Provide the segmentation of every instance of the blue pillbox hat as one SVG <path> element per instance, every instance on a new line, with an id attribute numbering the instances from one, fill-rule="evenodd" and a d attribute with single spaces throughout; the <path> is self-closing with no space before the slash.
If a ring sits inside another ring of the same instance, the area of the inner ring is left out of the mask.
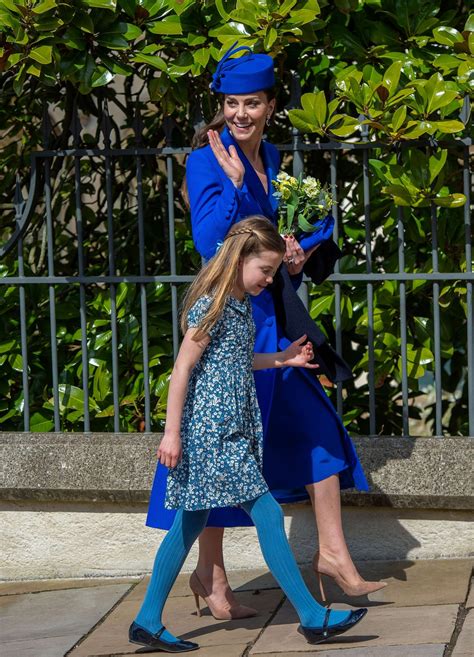
<path id="1" fill-rule="evenodd" d="M 254 54 L 248 46 L 241 46 L 236 48 L 237 41 L 224 55 L 219 62 L 210 85 L 211 91 L 227 94 L 245 94 L 271 88 L 275 83 L 273 59 L 269 55 L 263 54 Z M 245 55 L 238 58 L 230 59 L 230 57 L 240 51 L 248 51 Z"/>

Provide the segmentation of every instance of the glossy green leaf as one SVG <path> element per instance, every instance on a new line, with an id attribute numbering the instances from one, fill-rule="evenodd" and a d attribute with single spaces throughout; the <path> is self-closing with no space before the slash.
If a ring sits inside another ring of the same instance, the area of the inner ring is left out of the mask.
<path id="1" fill-rule="evenodd" d="M 21 354 L 14 354 L 16 353 L 12 354 L 8 357 L 8 361 L 13 370 L 20 372 L 23 372 L 24 367 L 23 358 Z"/>
<path id="2" fill-rule="evenodd" d="M 437 196 L 434 200 L 435 205 L 442 207 L 454 208 L 461 207 L 465 204 L 467 199 L 465 195 L 460 193 L 455 193 L 444 196 Z"/>
<path id="3" fill-rule="evenodd" d="M 143 33 L 141 29 L 136 25 L 130 23 L 126 23 L 126 30 L 123 34 L 124 38 L 128 41 L 133 41 L 141 37 Z"/>
<path id="4" fill-rule="evenodd" d="M 86 38 L 84 34 L 79 28 L 71 27 L 64 33 L 63 38 L 63 43 L 69 48 L 80 50 L 85 50 L 87 46 Z"/>
<path id="5" fill-rule="evenodd" d="M 103 67 L 97 68 L 92 76 L 92 87 L 94 88 L 107 85 L 113 80 L 115 76 L 112 72 L 107 69 Z"/>
<path id="6" fill-rule="evenodd" d="M 16 339 L 12 339 L 14 340 L 9 340 L 1 342 L 0 345 L 0 354 L 8 353 L 9 352 L 13 351 L 16 347 L 18 343 Z"/>
<path id="7" fill-rule="evenodd" d="M 158 56 L 149 55 L 145 55 L 141 53 L 137 53 L 134 57 L 130 58 L 135 62 L 140 63 L 145 63 L 159 70 L 166 72 L 168 69 L 166 62 L 162 58 Z"/>
<path id="8" fill-rule="evenodd" d="M 115 12 L 117 2 L 114 0 L 85 0 L 85 2 L 88 6 L 103 9 L 108 9 Z"/>
<path id="9" fill-rule="evenodd" d="M 429 182 L 432 183 L 439 174 L 444 167 L 446 162 L 448 152 L 445 150 L 441 150 L 430 157 L 428 162 L 430 175 Z"/>
<path id="10" fill-rule="evenodd" d="M 408 377 L 412 379 L 419 379 L 424 373 L 427 365 L 431 364 L 434 360 L 434 356 L 430 350 L 424 347 L 416 348 L 412 345 L 409 345 L 407 349 L 407 367 Z M 401 371 L 402 363 L 401 355 L 398 361 L 399 372 Z"/>
<path id="11" fill-rule="evenodd" d="M 182 35 L 183 33 L 181 22 L 179 17 L 175 15 L 170 15 L 165 18 L 150 25 L 148 29 L 151 33 L 161 35 Z"/>
<path id="12" fill-rule="evenodd" d="M 63 384 L 59 384 L 58 389 L 59 393 L 60 407 L 61 411 L 68 409 L 73 409 L 83 411 L 84 407 L 84 394 L 82 389 L 73 385 Z M 89 404 L 92 410 L 97 410 L 98 406 L 93 398 L 89 396 Z"/>
<path id="13" fill-rule="evenodd" d="M 84 32 L 92 34 L 94 33 L 94 24 L 92 19 L 90 15 L 82 11 L 78 11 L 74 18 L 73 24 L 78 28 Z"/>
<path id="14" fill-rule="evenodd" d="M 407 112 L 407 108 L 404 104 L 396 110 L 393 115 L 392 120 L 392 126 L 394 131 L 397 132 L 401 128 L 404 123 L 406 119 Z"/>
<path id="15" fill-rule="evenodd" d="M 324 92 L 312 93 L 303 94 L 301 98 L 301 105 L 302 105 L 304 114 L 307 118 L 306 120 L 310 123 L 316 125 L 321 126 L 325 119 L 326 113 L 326 101 Z"/>
<path id="16" fill-rule="evenodd" d="M 48 416 L 44 411 L 39 411 L 34 413 L 33 413 L 30 419 L 30 431 L 35 432 L 41 432 L 43 433 L 52 431 L 54 428 L 54 422 L 49 414 Z"/>
<path id="17" fill-rule="evenodd" d="M 433 30 L 433 36 L 437 42 L 443 45 L 453 46 L 455 43 L 463 42 L 463 37 L 461 33 L 453 27 L 446 26 L 442 26 Z"/>
<path id="18" fill-rule="evenodd" d="M 198 63 L 202 68 L 206 67 L 209 61 L 210 55 L 210 50 L 207 48 L 201 48 L 192 52 L 194 61 Z"/>
<path id="19" fill-rule="evenodd" d="M 460 121 L 452 120 L 447 120 L 445 121 L 438 121 L 432 122 L 436 129 L 449 134 L 452 133 L 462 132 L 465 128 L 464 124 Z"/>
<path id="20" fill-rule="evenodd" d="M 289 110 L 288 115 L 291 122 L 297 129 L 304 133 L 309 133 L 316 132 L 321 128 L 308 120 L 308 115 L 305 111 L 301 110 Z"/>
<path id="21" fill-rule="evenodd" d="M 394 62 L 387 70 L 384 74 L 383 79 L 383 84 L 388 90 L 390 95 L 393 95 L 396 90 L 398 86 L 402 64 L 401 62 Z"/>
<path id="22" fill-rule="evenodd" d="M 226 11 L 224 4 L 224 0 L 215 0 L 215 4 L 218 11 L 222 19 L 227 22 L 230 18 L 230 14 Z"/>
<path id="23" fill-rule="evenodd" d="M 42 14 L 58 6 L 56 0 L 44 0 L 44 1 L 32 7 L 32 11 L 36 14 Z"/>
<path id="24" fill-rule="evenodd" d="M 278 38 L 278 34 L 277 30 L 273 27 L 271 27 L 267 32 L 265 36 L 264 42 L 264 46 L 266 50 L 270 50 L 273 45 L 277 39 Z"/>
<path id="25" fill-rule="evenodd" d="M 52 60 L 52 46 L 44 45 L 45 46 L 40 46 L 32 49 L 29 53 L 30 58 L 43 65 L 49 64 Z"/>
<path id="26" fill-rule="evenodd" d="M 112 32 L 108 33 L 103 33 L 97 37 L 97 42 L 102 46 L 114 50 L 124 50 L 129 48 L 129 44 L 126 38 L 121 34 L 117 32 Z"/>

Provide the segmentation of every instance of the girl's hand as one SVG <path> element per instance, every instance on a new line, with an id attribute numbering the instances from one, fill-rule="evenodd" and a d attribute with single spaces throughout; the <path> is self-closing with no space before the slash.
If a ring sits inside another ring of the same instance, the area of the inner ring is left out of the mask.
<path id="1" fill-rule="evenodd" d="M 179 434 L 173 434 L 165 431 L 164 435 L 157 452 L 157 455 L 159 462 L 169 468 L 174 468 L 181 459 L 182 453 L 182 449 L 181 438 Z"/>
<path id="2" fill-rule="evenodd" d="M 220 166 L 228 177 L 238 189 L 242 188 L 245 171 L 244 165 L 240 159 L 234 145 L 229 145 L 229 152 L 223 145 L 219 132 L 212 130 L 208 131 L 209 144 Z"/>
<path id="3" fill-rule="evenodd" d="M 305 252 L 301 247 L 298 241 L 291 235 L 285 235 L 284 237 L 286 245 L 286 253 L 283 259 L 287 266 L 288 271 L 290 275 L 296 275 L 302 272 L 305 263 L 313 253 L 319 246 L 319 244 L 311 248 Z"/>
<path id="4" fill-rule="evenodd" d="M 281 354 L 282 359 L 281 366 L 303 367 L 306 368 L 315 369 L 319 368 L 319 364 L 311 364 L 310 362 L 314 357 L 313 347 L 310 341 L 303 345 L 303 342 L 307 339 L 307 335 L 305 334 L 288 346 Z"/>

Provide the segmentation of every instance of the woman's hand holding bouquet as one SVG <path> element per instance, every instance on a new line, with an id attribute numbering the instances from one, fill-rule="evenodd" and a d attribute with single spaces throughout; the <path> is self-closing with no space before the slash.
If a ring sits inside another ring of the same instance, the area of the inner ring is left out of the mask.
<path id="1" fill-rule="evenodd" d="M 284 172 L 280 172 L 273 184 L 276 190 L 273 195 L 280 200 L 278 229 L 283 236 L 291 236 L 299 242 L 299 246 L 305 251 L 313 250 L 318 245 L 331 237 L 334 226 L 334 221 L 331 210 L 334 200 L 326 186 L 322 186 L 320 182 L 311 176 L 297 178 L 290 176 Z"/>

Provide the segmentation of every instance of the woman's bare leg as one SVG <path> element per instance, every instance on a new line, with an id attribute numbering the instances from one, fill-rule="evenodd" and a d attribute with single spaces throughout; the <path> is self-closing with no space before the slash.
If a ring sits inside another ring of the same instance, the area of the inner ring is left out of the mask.
<path id="1" fill-rule="evenodd" d="M 231 610 L 234 618 L 256 615 L 256 610 L 239 604 L 229 585 L 225 568 L 223 554 L 223 544 L 224 528 L 206 527 L 199 536 L 199 556 L 195 571 L 200 581 L 208 593 L 213 608 L 219 612 Z"/>
<path id="2" fill-rule="evenodd" d="M 333 475 L 323 480 L 306 486 L 312 502 L 319 536 L 319 553 L 316 553 L 313 567 L 323 573 L 332 576 L 348 595 L 365 595 L 385 587 L 387 583 L 365 581 L 359 573 L 350 555 L 345 538 L 342 523 L 339 475 Z"/>
<path id="3" fill-rule="evenodd" d="M 223 554 L 223 544 L 224 528 L 214 527 L 208 527 L 203 530 L 199 537 L 199 555 L 196 567 L 196 572 L 199 578 L 206 589 L 215 598 L 217 603 L 221 598 L 222 602 L 226 599 L 225 592 L 230 589 L 225 569 Z"/>
<path id="4" fill-rule="evenodd" d="M 335 474 L 321 481 L 305 486 L 310 496 L 318 530 L 319 542 L 319 550 L 322 556 L 335 565 L 337 569 L 343 572 L 346 579 L 354 584 L 359 583 L 362 579 L 353 562 L 348 549 L 343 531 L 341 509 L 339 476 Z"/>

